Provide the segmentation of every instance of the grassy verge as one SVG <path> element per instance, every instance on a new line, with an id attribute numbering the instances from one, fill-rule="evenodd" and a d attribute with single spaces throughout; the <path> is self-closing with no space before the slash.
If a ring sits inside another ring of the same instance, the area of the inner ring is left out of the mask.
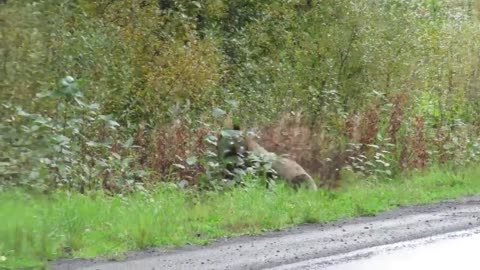
<path id="1" fill-rule="evenodd" d="M 260 232 L 264 230 L 274 230 L 294 224 L 329 221 L 362 215 L 370 215 L 402 205 L 432 202 L 440 199 L 451 198 L 480 192 L 480 167 L 464 169 L 461 174 L 439 169 L 393 181 L 372 183 L 363 181 L 333 192 L 323 191 L 316 192 L 302 191 L 296 192 L 285 186 L 279 186 L 272 192 L 259 187 L 234 190 L 226 193 L 196 194 L 180 191 L 171 187 L 162 187 L 153 195 L 136 194 L 128 197 L 108 197 L 101 194 L 84 195 L 59 193 L 46 197 L 18 191 L 11 191 L 0 194 L 0 268 L 43 267 L 50 260 L 65 257 L 90 257 L 105 255 L 118 257 L 125 251 L 145 248 L 151 246 L 173 246 L 191 243 L 202 244 L 221 236 Z"/>

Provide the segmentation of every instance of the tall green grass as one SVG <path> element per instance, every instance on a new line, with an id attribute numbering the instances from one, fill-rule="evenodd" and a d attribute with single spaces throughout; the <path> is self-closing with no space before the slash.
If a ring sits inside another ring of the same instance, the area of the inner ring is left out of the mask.
<path id="1" fill-rule="evenodd" d="M 376 182 L 358 181 L 335 191 L 321 190 L 317 192 L 302 190 L 298 192 L 280 184 L 272 190 L 257 186 L 221 193 L 199 194 L 180 190 L 172 186 L 164 185 L 151 195 L 139 193 L 124 197 L 120 196 L 110 197 L 97 192 L 86 195 L 59 193 L 47 196 L 20 191 L 8 191 L 0 194 L 0 259 L 0 268 L 45 267 L 48 261 L 66 257 L 79 257 L 84 258 L 102 255 L 117 257 L 129 250 L 136 250 L 154 246 L 177 246 L 189 243 L 204 244 L 218 237 L 274 230 L 301 223 L 319 223 L 363 215 L 371 215 L 402 205 L 432 202 L 440 199 L 451 198 L 480 192 L 480 166 L 455 173 L 445 169 L 438 169 L 397 180 Z"/>

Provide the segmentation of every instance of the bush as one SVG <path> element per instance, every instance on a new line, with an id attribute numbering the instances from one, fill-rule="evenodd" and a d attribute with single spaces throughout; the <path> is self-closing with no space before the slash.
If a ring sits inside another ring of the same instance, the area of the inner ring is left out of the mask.
<path id="1" fill-rule="evenodd" d="M 73 77 L 68 76 L 62 80 L 62 87 L 53 91 L 38 94 L 38 103 L 52 99 L 57 101 L 57 108 L 52 116 L 28 113 L 19 106 L 3 105 L 12 112 L 5 120 L 5 124 L 0 124 L 2 153 L 0 167 L 0 174 L 3 186 L 28 186 L 45 190 L 58 187 L 65 189 L 83 191 L 87 189 L 105 188 L 112 191 L 128 188 L 132 189 L 138 186 L 146 175 L 146 171 L 133 169 L 132 164 L 136 159 L 132 152 L 133 144 L 133 137 L 124 141 L 121 135 L 119 125 L 110 115 L 103 115 L 99 113 L 99 104 L 85 102 L 82 90 L 83 81 L 75 81 Z"/>
<path id="2" fill-rule="evenodd" d="M 452 162 L 462 165 L 476 159 L 479 116 L 478 102 L 480 37 L 477 5 L 472 0 L 450 1 L 379 1 L 361 0 L 231 1 L 225 0 L 203 1 L 172 0 L 120 1 L 67 1 L 40 0 L 36 1 L 10 1 L 0 9 L 0 58 L 4 60 L 0 70 L 0 98 L 13 106 L 0 109 L 3 115 L 21 105 L 28 112 L 3 125 L 3 133 L 11 137 L 23 127 L 29 129 L 38 124 L 32 115 L 60 119 L 64 117 L 53 99 L 35 100 L 35 96 L 54 87 L 57 78 L 73 74 L 85 82 L 82 91 L 85 104 L 98 104 L 97 115 L 110 115 L 122 125 L 125 137 L 143 138 L 139 157 L 131 160 L 131 165 L 154 170 L 164 177 L 171 176 L 173 165 L 184 164 L 190 155 L 203 155 L 207 153 L 197 141 L 205 130 L 220 130 L 213 111 L 218 109 L 238 117 L 244 128 L 260 127 L 269 150 L 291 154 L 301 163 L 323 178 L 337 180 L 343 167 L 370 175 L 390 177 L 404 170 L 422 169 L 436 163 Z M 195 183 L 205 168 L 193 167 L 175 176 Z M 282 117 L 292 111 L 303 115 L 295 127 L 285 126 Z M 179 143 L 173 128 L 176 120 L 181 120 L 185 147 L 176 147 Z M 21 159 L 19 148 L 9 146 L 8 162 Z M 29 131 L 30 136 L 47 128 L 41 126 Z M 89 138 L 104 138 L 93 131 Z M 68 109 L 79 104 L 66 102 Z M 291 135 L 300 130 L 303 136 Z M 63 126 L 56 124 L 61 135 Z"/>

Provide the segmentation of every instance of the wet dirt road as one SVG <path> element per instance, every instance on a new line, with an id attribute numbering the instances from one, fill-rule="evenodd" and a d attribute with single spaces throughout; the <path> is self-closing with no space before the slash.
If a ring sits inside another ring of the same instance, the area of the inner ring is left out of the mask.
<path id="1" fill-rule="evenodd" d="M 384 213 L 374 217 L 365 217 L 323 225 L 310 225 L 300 226 L 277 232 L 267 233 L 260 236 L 249 236 L 217 241 L 209 246 L 201 247 L 188 247 L 172 250 L 151 250 L 129 255 L 125 261 L 111 262 L 99 260 L 66 260 L 55 263 L 51 268 L 60 270 L 67 269 L 97 270 L 118 269 L 274 269 L 326 269 L 333 270 L 368 269 L 417 269 L 405 265 L 401 268 L 390 268 L 384 263 L 398 260 L 387 256 L 395 256 L 393 251 L 403 250 L 399 258 L 407 256 L 416 257 L 417 248 L 424 248 L 422 252 L 431 256 L 445 252 L 452 245 L 449 241 L 458 241 L 462 239 L 472 245 L 478 244 L 474 250 L 478 251 L 480 240 L 476 233 L 480 225 L 480 195 L 467 198 L 430 205 L 407 207 Z M 424 251 L 434 242 L 438 243 L 437 248 L 432 251 Z M 430 266 L 426 269 L 440 269 Z M 477 240 L 471 243 L 469 239 Z M 371 265 L 380 265 L 376 268 Z"/>
<path id="2" fill-rule="evenodd" d="M 480 247 L 480 227 L 475 229 L 467 230 L 439 235 L 408 241 L 359 250 L 343 254 L 309 260 L 276 267 L 268 269 L 283 270 L 298 269 L 307 270 L 314 269 L 337 270 L 402 270 L 406 269 L 413 270 L 435 269 L 436 270 L 459 269 L 470 269 L 475 270 L 480 269 L 480 260 L 478 256 L 478 251 Z"/>

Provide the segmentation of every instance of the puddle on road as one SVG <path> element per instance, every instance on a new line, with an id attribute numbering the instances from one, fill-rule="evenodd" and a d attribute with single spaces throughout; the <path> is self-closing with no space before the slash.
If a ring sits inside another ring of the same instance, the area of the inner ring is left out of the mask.
<path id="1" fill-rule="evenodd" d="M 410 270 L 418 270 L 433 269 L 437 270 L 450 269 L 480 269 L 480 234 L 476 233 L 472 233 L 461 236 L 450 236 L 443 239 L 431 241 L 426 241 L 409 246 L 408 242 L 402 245 L 404 248 L 396 248 L 392 250 L 374 252 L 375 255 L 361 259 L 355 259 L 351 261 L 337 264 L 321 269 L 334 270 Z M 316 268 L 303 267 L 300 269 L 314 269 Z"/>

